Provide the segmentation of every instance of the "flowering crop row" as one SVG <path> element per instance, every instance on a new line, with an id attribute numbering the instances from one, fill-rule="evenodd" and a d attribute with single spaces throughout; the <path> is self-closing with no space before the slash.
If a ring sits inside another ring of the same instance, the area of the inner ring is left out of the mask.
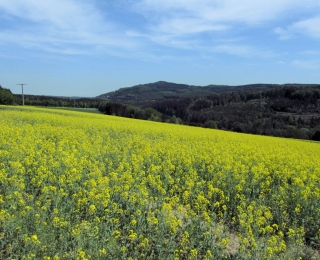
<path id="1" fill-rule="evenodd" d="M 320 143 L 258 136 L 100 115 L 56 110 L 29 108 L 0 107 L 0 259 L 183 259 L 285 259 L 306 257 L 305 245 L 315 248 L 320 245 Z"/>

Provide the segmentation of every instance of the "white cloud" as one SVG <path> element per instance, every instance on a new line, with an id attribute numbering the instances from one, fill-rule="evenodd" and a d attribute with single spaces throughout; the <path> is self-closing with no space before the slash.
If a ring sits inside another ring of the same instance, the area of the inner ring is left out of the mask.
<path id="1" fill-rule="evenodd" d="M 280 39 L 282 40 L 286 40 L 291 38 L 292 36 L 292 32 L 291 34 L 290 30 L 281 28 L 279 27 L 278 27 L 274 29 L 274 33 L 278 34 Z"/>
<path id="2" fill-rule="evenodd" d="M 177 49 L 226 53 L 231 55 L 246 56 L 269 56 L 273 52 L 265 51 L 265 47 L 255 46 L 240 32 L 254 28 L 269 28 L 283 17 L 290 16 L 292 25 L 281 25 L 275 31 L 283 38 L 287 38 L 296 33 L 302 33 L 320 37 L 320 20 L 317 16 L 299 21 L 292 22 L 294 14 L 302 14 L 320 6 L 319 0 L 283 0 L 278 2 L 267 0 L 244 0 L 240 2 L 236 0 L 121 0 L 115 4 L 103 4 L 97 5 L 98 0 L 0 0 L 0 18 L 2 24 L 0 34 L 0 44 L 13 44 L 25 48 L 38 49 L 48 52 L 67 54 L 77 54 L 106 53 L 121 56 L 128 54 L 133 57 L 139 55 L 147 57 L 157 55 L 153 47 L 157 45 Z M 128 22 L 126 15 L 138 18 L 139 22 Z M 114 11 L 119 13 L 114 15 L 109 5 L 113 5 Z"/>
<path id="3" fill-rule="evenodd" d="M 288 39 L 296 35 L 308 35 L 309 37 L 320 38 L 320 16 L 316 16 L 318 17 L 314 17 L 302 20 L 294 23 L 284 28 L 278 27 L 275 31 L 280 37 L 282 39 Z"/>
<path id="4" fill-rule="evenodd" d="M 70 0 L 66 1 L 55 1 L 49 0 L 45 1 L 33 0 L 16 0 L 6 1 L 2 0 L 0 3 L 1 8 L 11 15 L 24 19 L 35 22 L 39 22 L 54 26 L 56 29 L 69 30 L 81 30 L 93 27 L 94 23 L 99 21 L 100 18 L 95 11 L 92 5 L 84 3 L 80 1 L 78 5 L 75 1 Z"/>
<path id="5" fill-rule="evenodd" d="M 179 35 L 190 34 L 206 32 L 211 31 L 219 31 L 228 29 L 228 25 L 218 24 L 213 24 L 206 21 L 202 19 L 185 17 L 186 18 L 173 18 L 162 22 L 157 29 L 158 29 L 163 32 Z"/>
<path id="6" fill-rule="evenodd" d="M 118 30 L 117 25 L 97 8 L 92 1 L 58 0 L 12 0 L 8 1 L 4 0 L 0 0 L 0 18 L 2 15 L 2 22 L 8 24 L 7 28 L 2 30 L 0 34 L 1 43 L 16 44 L 23 47 L 41 49 L 45 51 L 57 52 L 67 54 L 84 54 L 98 48 L 109 52 L 112 48 L 129 50 L 135 47 L 135 41 L 126 41 L 127 37 L 123 32 Z"/>
<path id="7" fill-rule="evenodd" d="M 221 53 L 243 57 L 251 57 L 255 56 L 264 57 L 269 57 L 274 55 L 271 51 L 267 50 L 260 50 L 247 44 L 241 44 L 242 39 L 238 38 L 226 39 L 218 39 L 209 43 L 205 43 L 201 38 L 184 36 L 176 37 L 175 35 L 165 34 L 149 34 L 141 34 L 135 31 L 129 31 L 126 33 L 132 37 L 141 37 L 148 38 L 153 41 L 164 46 L 166 46 L 178 49 L 198 51 L 199 52 L 217 53 Z"/>
<path id="8" fill-rule="evenodd" d="M 307 34 L 312 37 L 320 38 L 320 16 L 316 17 L 314 17 L 309 19 L 303 20 L 296 23 L 292 26 L 292 30 L 297 31 L 297 32 Z"/>
<path id="9" fill-rule="evenodd" d="M 276 56 L 276 54 L 271 50 L 258 47 L 252 46 L 248 44 L 243 44 L 237 43 L 239 44 L 232 43 L 234 44 L 220 44 L 209 47 L 207 50 L 211 52 L 222 53 L 235 56 L 242 57 L 253 57 L 268 58 Z"/>
<path id="10" fill-rule="evenodd" d="M 241 45 L 236 45 L 232 44 L 234 45 L 218 45 L 212 48 L 212 51 L 223 53 L 226 53 L 231 55 L 242 56 L 250 56 L 255 55 L 257 51 L 253 48 L 249 46 Z"/>
<path id="11" fill-rule="evenodd" d="M 169 0 L 157 1 L 159 0 L 140 0 L 135 5 L 135 10 L 141 13 L 153 21 L 154 25 L 160 30 L 172 32 L 172 27 L 165 25 L 180 24 L 185 24 L 185 31 L 188 32 L 188 28 L 190 24 L 207 24 L 207 30 L 212 30 L 215 26 L 229 28 L 228 24 L 241 23 L 254 26 L 259 24 L 279 18 L 281 14 L 288 12 L 298 13 L 302 10 L 320 6 L 319 2 L 314 0 L 306 0 L 302 2 L 299 0 L 286 0 L 278 1 L 262 0 L 258 1 L 254 0 L 244 0 L 240 2 L 237 0 L 176 0 L 175 1 Z M 181 32 L 181 26 L 178 26 L 178 32 Z M 200 27 L 199 31 L 203 31 L 203 27 Z"/>
<path id="12" fill-rule="evenodd" d="M 155 43 L 179 48 L 179 42 L 181 48 L 197 49 L 209 48 L 210 46 L 217 51 L 244 56 L 260 55 L 261 54 L 266 56 L 271 55 L 259 50 L 252 51 L 252 48 L 245 37 L 239 36 L 241 32 L 252 29 L 257 28 L 261 30 L 268 28 L 272 33 L 272 28 L 275 24 L 286 23 L 304 15 L 310 15 L 310 11 L 313 11 L 320 6 L 319 0 L 286 0 L 278 1 L 262 0 L 258 1 L 254 0 L 244 0 L 240 2 L 237 0 L 169 0 L 137 0 L 133 2 L 128 0 L 133 5 L 134 11 L 144 16 L 149 29 L 143 31 L 144 38 L 148 38 Z M 309 31 L 317 36 L 320 26 L 316 27 L 317 21 L 312 19 L 296 24 L 296 27 Z M 217 42 L 233 38 L 237 39 L 238 43 L 231 46 L 227 45 L 215 46 Z M 291 32 L 280 27 L 275 30 L 277 34 L 281 35 L 282 39 L 290 37 Z M 191 44 L 194 41 L 198 43 L 196 46 Z M 242 37 L 242 41 L 238 40 Z"/>

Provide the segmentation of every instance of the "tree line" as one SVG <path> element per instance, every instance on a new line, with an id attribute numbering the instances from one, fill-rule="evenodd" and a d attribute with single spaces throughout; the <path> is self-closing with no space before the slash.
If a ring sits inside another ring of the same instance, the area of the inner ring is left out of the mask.
<path id="1" fill-rule="evenodd" d="M 182 122 L 189 125 L 200 126 L 205 126 L 209 121 L 214 121 L 219 129 L 256 134 L 298 138 L 303 139 L 313 139 L 318 140 L 320 128 L 320 85 L 315 87 L 282 87 L 263 91 L 235 92 L 211 95 L 206 97 L 198 98 L 189 98 L 176 101 L 175 100 L 157 103 L 151 106 L 158 111 L 164 114 L 181 118 Z"/>

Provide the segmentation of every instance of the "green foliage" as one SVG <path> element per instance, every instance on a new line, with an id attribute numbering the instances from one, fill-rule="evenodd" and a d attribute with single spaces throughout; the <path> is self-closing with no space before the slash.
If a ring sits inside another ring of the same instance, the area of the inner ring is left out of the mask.
<path id="1" fill-rule="evenodd" d="M 165 115 L 172 117 L 175 116 L 182 119 L 182 123 L 194 126 L 199 126 L 210 127 L 210 121 L 215 121 L 219 129 L 229 130 L 239 132 L 303 139 L 312 139 L 318 129 L 320 129 L 320 86 L 304 87 L 287 86 L 279 88 L 274 88 L 267 90 L 236 92 L 216 94 L 205 97 L 183 98 L 185 99 L 156 102 L 151 106 Z"/>
<path id="2" fill-rule="evenodd" d="M 207 128 L 218 129 L 217 123 L 213 120 L 208 120 L 204 123 L 204 127 Z"/>
<path id="3" fill-rule="evenodd" d="M 161 121 L 161 118 L 162 114 L 156 110 L 152 108 L 149 107 L 144 110 L 146 120 L 147 119 L 153 121 Z"/>
<path id="4" fill-rule="evenodd" d="M 181 124 L 182 122 L 180 118 L 178 118 L 174 115 L 167 121 L 170 123 L 177 124 Z"/>
<path id="5" fill-rule="evenodd" d="M 5 89 L 0 86 L 0 104 L 8 105 L 12 105 L 14 100 L 14 97 L 12 93 L 9 89 Z"/>
<path id="6" fill-rule="evenodd" d="M 93 98 L 82 98 L 60 97 L 50 96 L 28 95 L 24 95 L 25 105 L 36 106 L 56 107 L 89 108 L 98 108 L 99 104 L 102 100 L 101 99 Z M 22 104 L 22 99 L 21 95 L 14 95 L 16 104 Z"/>
<path id="7" fill-rule="evenodd" d="M 244 96 L 241 96 L 240 92 L 256 92 L 251 96 L 254 98 L 259 98 L 262 96 L 256 91 L 265 91 L 275 89 L 282 87 L 290 88 L 307 87 L 317 86 L 313 84 L 287 84 L 283 85 L 271 84 L 255 84 L 234 86 L 220 85 L 196 86 L 184 84 L 179 84 L 163 81 L 159 81 L 154 83 L 136 85 L 136 86 L 125 88 L 121 88 L 118 90 L 100 95 L 98 98 L 102 98 L 112 102 L 117 102 L 129 104 L 137 104 L 142 106 L 149 105 L 156 101 L 162 101 L 175 100 L 183 98 L 206 97 L 210 95 L 226 93 L 234 93 L 233 100 L 242 100 Z M 287 95 L 291 94 L 289 90 Z"/>

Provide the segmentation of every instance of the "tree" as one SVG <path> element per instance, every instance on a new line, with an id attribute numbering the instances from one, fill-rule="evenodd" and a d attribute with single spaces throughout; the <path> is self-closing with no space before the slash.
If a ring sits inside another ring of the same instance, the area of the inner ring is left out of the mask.
<path id="1" fill-rule="evenodd" d="M 13 104 L 14 98 L 14 97 L 11 91 L 8 89 L 2 88 L 0 85 L 0 104 L 11 105 Z"/>
<path id="2" fill-rule="evenodd" d="M 313 135 L 312 140 L 319 141 L 320 141 L 320 131 L 318 131 Z"/>
<path id="3" fill-rule="evenodd" d="M 213 120 L 207 120 L 204 124 L 203 126 L 206 128 L 218 129 L 217 123 Z"/>
<path id="4" fill-rule="evenodd" d="M 161 113 L 157 111 L 157 110 L 150 107 L 149 107 L 144 110 L 145 116 L 144 116 L 145 118 L 144 119 L 155 121 L 161 121 Z"/>

